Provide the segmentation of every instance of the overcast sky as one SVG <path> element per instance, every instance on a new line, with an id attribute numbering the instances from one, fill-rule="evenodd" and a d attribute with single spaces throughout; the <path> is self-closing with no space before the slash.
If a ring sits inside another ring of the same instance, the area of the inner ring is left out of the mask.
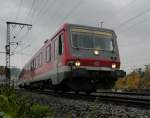
<path id="1" fill-rule="evenodd" d="M 62 24 L 68 22 L 70 23 L 86 25 L 99 27 L 102 20 L 104 22 L 103 27 L 113 29 L 115 30 L 118 37 L 118 42 L 122 64 L 121 67 L 127 71 L 131 70 L 135 68 L 142 67 L 147 64 L 150 64 L 150 52 L 149 54 L 150 46 L 150 11 L 150 0 L 0 0 L 0 52 L 5 51 L 4 47 L 6 43 L 6 21 L 11 21 L 15 22 L 28 23 L 33 25 L 32 29 L 29 32 L 27 28 L 23 28 L 20 33 L 20 28 L 15 26 L 11 27 L 11 41 L 15 42 L 20 40 L 22 41 L 18 47 L 12 46 L 12 50 L 16 49 L 17 52 L 22 52 L 11 56 L 11 65 L 13 66 L 22 67 L 31 57 L 43 44 L 43 43 L 47 38 L 52 36 Z M 0 65 L 5 65 L 5 55 L 0 53 Z M 16 36 L 16 38 L 12 37 Z"/>

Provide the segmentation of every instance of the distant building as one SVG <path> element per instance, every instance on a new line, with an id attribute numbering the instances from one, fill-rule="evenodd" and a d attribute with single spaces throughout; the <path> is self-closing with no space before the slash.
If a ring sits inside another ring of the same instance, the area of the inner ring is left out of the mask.
<path id="1" fill-rule="evenodd" d="M 11 67 L 11 80 L 15 81 L 19 79 L 18 78 L 20 73 L 20 69 L 15 67 Z M 5 71 L 5 66 L 0 66 L 0 82 L 2 82 L 6 80 Z"/>
<path id="2" fill-rule="evenodd" d="M 6 80 L 5 79 L 5 75 L 0 75 L 0 81 Z"/>
<path id="3" fill-rule="evenodd" d="M 11 79 L 14 80 L 18 80 L 19 75 L 21 70 L 18 68 L 11 68 Z"/>
<path id="4" fill-rule="evenodd" d="M 150 64 L 146 65 L 145 66 L 146 69 L 150 69 Z"/>

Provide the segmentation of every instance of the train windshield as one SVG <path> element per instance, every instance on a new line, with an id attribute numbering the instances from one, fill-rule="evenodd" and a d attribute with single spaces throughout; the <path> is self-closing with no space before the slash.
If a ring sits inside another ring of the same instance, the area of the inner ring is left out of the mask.
<path id="1" fill-rule="evenodd" d="M 94 34 L 86 33 L 72 32 L 72 45 L 74 48 L 78 48 L 91 49 L 97 49 L 111 51 L 113 50 L 113 42 L 112 37 L 108 36 Z"/>

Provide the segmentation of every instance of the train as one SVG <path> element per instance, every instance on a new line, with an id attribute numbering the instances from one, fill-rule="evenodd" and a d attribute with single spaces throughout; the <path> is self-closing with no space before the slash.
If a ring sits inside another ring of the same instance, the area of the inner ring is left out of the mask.
<path id="1" fill-rule="evenodd" d="M 21 72 L 19 76 L 19 86 L 25 88 L 51 89 L 65 91 L 84 91 L 88 93 L 95 91 L 98 89 L 111 89 L 114 85 L 118 78 L 124 77 L 127 73 L 125 71 L 120 69 L 120 63 L 121 65 L 117 41 L 117 36 L 113 30 L 109 29 L 89 26 L 74 24 L 64 23 L 59 29 L 52 37 L 47 39 L 44 44 L 32 58 L 26 63 Z"/>

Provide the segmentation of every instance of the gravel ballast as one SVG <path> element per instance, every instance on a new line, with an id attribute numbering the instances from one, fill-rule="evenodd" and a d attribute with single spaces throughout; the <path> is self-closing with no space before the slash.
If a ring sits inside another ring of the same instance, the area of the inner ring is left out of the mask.
<path id="1" fill-rule="evenodd" d="M 43 104 L 48 105 L 54 109 L 54 117 L 57 118 L 150 118 L 150 109 L 146 108 L 136 107 L 130 107 L 122 105 L 119 105 L 107 103 L 103 103 L 99 101 L 95 102 L 91 102 L 80 100 L 75 100 L 58 97 L 55 97 L 50 95 L 46 96 L 48 95 L 31 94 L 30 97 L 34 102 L 37 102 Z"/>

